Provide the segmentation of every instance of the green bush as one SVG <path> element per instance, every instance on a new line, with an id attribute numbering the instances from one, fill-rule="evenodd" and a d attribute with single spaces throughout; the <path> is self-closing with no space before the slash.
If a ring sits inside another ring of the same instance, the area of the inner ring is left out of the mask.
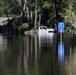
<path id="1" fill-rule="evenodd" d="M 19 31 L 24 32 L 26 30 L 28 30 L 29 26 L 29 24 L 27 23 L 22 23 L 24 24 L 19 27 Z"/>

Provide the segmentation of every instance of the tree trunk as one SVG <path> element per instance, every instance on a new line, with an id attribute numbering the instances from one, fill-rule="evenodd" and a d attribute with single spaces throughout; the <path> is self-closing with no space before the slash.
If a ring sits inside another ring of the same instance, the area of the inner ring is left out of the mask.
<path id="1" fill-rule="evenodd" d="M 26 1 L 22 0 L 22 6 L 21 17 L 22 17 L 21 20 L 21 26 L 24 22 L 24 18 L 25 8 L 25 2 Z"/>
<path id="2" fill-rule="evenodd" d="M 57 15 L 58 15 L 57 10 L 57 4 L 56 0 L 54 0 L 53 6 L 54 12 L 54 23 L 55 27 L 54 25 L 56 32 L 57 30 L 57 18 L 58 20 Z"/>
<path id="3" fill-rule="evenodd" d="M 55 23 L 57 19 L 57 10 L 56 12 L 57 9 L 56 4 L 57 4 L 55 0 L 54 3 L 54 11 Z"/>
<path id="4" fill-rule="evenodd" d="M 27 5 L 26 7 L 27 13 L 27 18 L 29 24 L 29 9 Z"/>
<path id="5" fill-rule="evenodd" d="M 7 22 L 9 22 L 9 18 L 8 14 L 6 14 L 8 19 L 7 18 Z"/>
<path id="6" fill-rule="evenodd" d="M 24 19 L 25 9 L 27 13 L 27 19 L 29 23 L 29 11 L 28 4 L 27 0 L 22 0 L 22 14 L 21 12 L 22 19 L 22 23 L 24 23 Z"/>
<path id="7" fill-rule="evenodd" d="M 38 26 L 40 26 L 41 22 L 41 14 L 39 14 L 39 22 Z"/>
<path id="8" fill-rule="evenodd" d="M 27 19 L 29 24 L 29 22 L 30 17 L 29 12 L 28 1 L 26 0 L 25 1 L 25 8 L 27 15 Z"/>
<path id="9" fill-rule="evenodd" d="M 35 0 L 35 5 L 36 3 L 35 8 L 35 18 L 34 27 L 36 30 L 37 24 L 37 0 Z"/>
<path id="10" fill-rule="evenodd" d="M 32 9 L 31 7 L 30 17 L 31 21 L 31 26 L 33 23 L 33 14 Z"/>

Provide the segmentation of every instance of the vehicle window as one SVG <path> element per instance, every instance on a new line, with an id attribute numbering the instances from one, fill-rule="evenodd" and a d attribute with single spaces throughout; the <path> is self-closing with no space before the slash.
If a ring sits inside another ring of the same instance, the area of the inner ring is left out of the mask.
<path id="1" fill-rule="evenodd" d="M 41 26 L 40 29 L 43 29 Z"/>
<path id="2" fill-rule="evenodd" d="M 48 29 L 45 27 L 43 27 L 43 29 Z"/>

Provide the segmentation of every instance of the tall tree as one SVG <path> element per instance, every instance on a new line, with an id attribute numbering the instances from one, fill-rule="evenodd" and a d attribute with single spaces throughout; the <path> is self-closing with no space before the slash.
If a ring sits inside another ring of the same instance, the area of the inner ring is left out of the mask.
<path id="1" fill-rule="evenodd" d="M 5 17 L 7 13 L 9 16 L 17 15 L 20 15 L 20 5 L 18 1 L 16 0 L 11 0 L 13 1 L 7 0 L 2 0 L 0 3 L 0 9 L 1 15 L 2 13 Z"/>
<path id="2" fill-rule="evenodd" d="M 37 0 L 35 0 L 35 18 L 34 27 L 36 30 L 37 24 Z"/>
<path id="3" fill-rule="evenodd" d="M 24 18 L 25 10 L 25 0 L 23 0 L 21 1 L 22 5 L 21 17 L 21 24 L 25 23 L 24 22 Z"/>

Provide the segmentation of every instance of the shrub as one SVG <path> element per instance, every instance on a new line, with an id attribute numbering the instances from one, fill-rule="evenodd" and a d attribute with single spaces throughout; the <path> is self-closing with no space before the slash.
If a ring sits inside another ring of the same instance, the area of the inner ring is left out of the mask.
<path id="1" fill-rule="evenodd" d="M 24 32 L 26 30 L 28 30 L 29 26 L 29 24 L 27 23 L 23 23 L 23 25 L 19 26 L 19 31 Z"/>

